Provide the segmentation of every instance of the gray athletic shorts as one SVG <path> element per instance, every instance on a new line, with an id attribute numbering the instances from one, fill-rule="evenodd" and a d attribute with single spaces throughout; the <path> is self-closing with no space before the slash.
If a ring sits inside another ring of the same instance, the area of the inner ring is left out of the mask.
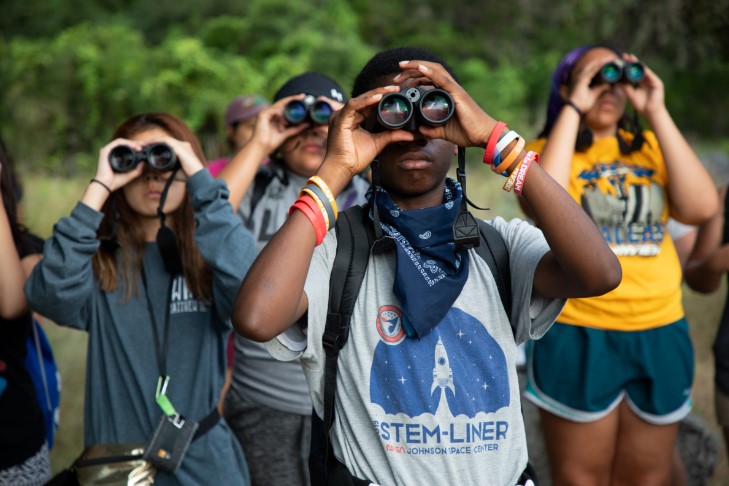
<path id="1" fill-rule="evenodd" d="M 308 460 L 311 438 L 311 415 L 301 415 L 284 412 L 249 402 L 236 393 L 231 387 L 227 392 L 224 402 L 224 417 L 239 441 L 244 451 L 250 474 L 252 486 L 309 486 L 309 477 Z"/>

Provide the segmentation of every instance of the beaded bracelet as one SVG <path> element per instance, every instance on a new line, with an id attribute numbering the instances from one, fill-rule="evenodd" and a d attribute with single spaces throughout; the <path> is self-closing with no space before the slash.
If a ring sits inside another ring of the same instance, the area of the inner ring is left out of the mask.
<path id="1" fill-rule="evenodd" d="M 527 172 L 532 162 L 539 163 L 539 154 L 535 152 L 531 151 L 526 154 L 523 162 L 520 166 L 519 169 L 514 186 L 514 192 L 517 196 L 521 197 L 523 192 L 524 185 Z"/>
<path id="2" fill-rule="evenodd" d="M 511 149 L 506 159 L 501 162 L 497 169 L 492 166 L 492 170 L 497 173 L 507 176 L 506 171 L 510 168 L 511 164 L 515 161 L 517 157 L 522 151 L 525 145 L 525 141 L 523 138 L 519 138 L 516 142 L 515 146 Z"/>
<path id="3" fill-rule="evenodd" d="M 493 128 L 486 145 L 483 161 L 486 164 L 492 164 L 493 160 L 494 151 L 497 143 L 500 138 L 503 131 L 508 125 L 504 121 L 499 121 Z"/>
<path id="4" fill-rule="evenodd" d="M 520 138 L 518 134 L 513 130 L 511 130 L 501 137 L 498 142 L 495 148 L 495 152 L 493 158 L 492 164 L 494 167 L 498 167 L 501 161 L 501 153 L 515 138 Z"/>
<path id="5" fill-rule="evenodd" d="M 324 193 L 326 197 L 331 205 L 334 212 L 335 221 L 338 215 L 338 210 L 337 206 L 336 201 L 331 191 L 326 183 L 318 176 L 314 175 L 307 180 L 307 185 L 313 184 L 320 188 Z"/>

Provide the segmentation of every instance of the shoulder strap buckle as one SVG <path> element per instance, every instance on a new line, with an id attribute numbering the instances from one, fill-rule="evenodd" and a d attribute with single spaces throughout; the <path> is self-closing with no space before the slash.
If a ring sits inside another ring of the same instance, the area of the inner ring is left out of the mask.
<path id="1" fill-rule="evenodd" d="M 322 343 L 325 350 L 328 354 L 332 353 L 335 354 L 339 352 L 346 342 L 348 338 L 349 328 L 348 324 L 342 324 L 349 319 L 343 319 L 343 315 L 336 313 L 328 313 L 325 329 L 322 338 Z"/>
<path id="2" fill-rule="evenodd" d="M 480 243 L 479 226 L 475 218 L 467 211 L 461 211 L 456 217 L 453 226 L 453 237 L 457 248 L 462 249 L 468 249 L 478 247 Z"/>

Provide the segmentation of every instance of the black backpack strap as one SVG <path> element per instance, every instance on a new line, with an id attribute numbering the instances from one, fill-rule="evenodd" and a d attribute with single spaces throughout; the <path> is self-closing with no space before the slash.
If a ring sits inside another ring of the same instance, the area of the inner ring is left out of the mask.
<path id="1" fill-rule="evenodd" d="M 475 248 L 478 254 L 488 265 L 494 277 L 502 304 L 511 323 L 512 298 L 511 291 L 510 265 L 508 249 L 502 235 L 490 224 L 478 218 L 479 231 L 481 238 L 481 244 Z M 513 323 L 511 324 L 514 335 L 516 331 Z"/>
<path id="2" fill-rule="evenodd" d="M 252 215 L 255 208 L 263 196 L 268 185 L 276 178 L 280 179 L 284 185 L 289 185 L 289 180 L 286 171 L 278 162 L 271 161 L 259 169 L 255 176 L 252 184 L 250 210 L 249 214 Z"/>
<path id="3" fill-rule="evenodd" d="M 256 173 L 253 183 L 252 193 L 250 207 L 250 214 L 252 215 L 256 206 L 261 199 L 267 187 L 271 182 L 275 176 L 274 172 L 267 167 L 264 167 Z"/>
<path id="4" fill-rule="evenodd" d="M 338 355 L 348 338 L 351 315 L 367 268 L 371 243 L 374 239 L 374 228 L 368 220 L 367 211 L 360 206 L 354 206 L 339 214 L 335 228 L 337 236 L 337 248 L 330 279 L 330 292 L 327 318 L 322 341 L 326 355 L 324 383 L 324 406 L 323 429 L 324 449 L 328 457 L 331 453 L 331 445 L 329 441 L 329 431 L 333 423 L 338 359 Z"/>
<path id="5" fill-rule="evenodd" d="M 480 243 L 476 248 L 477 253 L 488 265 L 494 277 L 502 304 L 509 320 L 514 338 L 516 338 L 516 331 L 515 324 L 511 319 L 512 303 L 509 252 L 503 237 L 495 228 L 485 221 L 478 219 Z M 526 468 L 518 480 L 517 485 L 525 485 L 529 480 L 533 485 L 538 486 L 537 473 L 529 461 Z"/>
<path id="6" fill-rule="evenodd" d="M 323 438 L 322 451 L 325 455 L 323 475 L 328 476 L 331 471 L 335 474 L 330 479 L 343 472 L 342 466 L 333 455 L 329 434 L 334 418 L 338 354 L 348 339 L 352 312 L 365 274 L 371 249 L 375 243 L 376 236 L 373 225 L 368 216 L 368 207 L 354 206 L 339 214 L 335 229 L 337 236 L 337 249 L 331 273 L 328 313 L 322 340 L 325 354 Z M 476 249 L 479 256 L 486 262 L 495 278 L 502 304 L 509 318 L 511 313 L 511 287 L 508 249 L 500 233 L 485 221 L 478 220 L 480 239 L 482 243 Z M 387 250 L 389 241 L 378 241 L 382 251 Z M 322 482 L 312 481 L 312 484 L 327 484 L 327 478 L 319 478 Z M 363 480 L 354 479 L 354 485 Z M 312 471 L 312 479 L 316 472 Z"/>

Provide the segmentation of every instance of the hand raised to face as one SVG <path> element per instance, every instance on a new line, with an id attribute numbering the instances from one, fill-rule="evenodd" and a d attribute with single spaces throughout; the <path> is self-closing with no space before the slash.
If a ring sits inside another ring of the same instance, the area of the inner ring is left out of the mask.
<path id="1" fill-rule="evenodd" d="M 257 115 L 251 142 L 260 144 L 264 149 L 266 153 L 271 153 L 288 139 L 304 131 L 308 128 L 308 124 L 298 124 L 292 125 L 287 122 L 284 116 L 284 109 L 289 102 L 296 100 L 303 100 L 305 94 L 299 94 L 282 98 L 263 110 Z"/>
<path id="2" fill-rule="evenodd" d="M 611 84 L 600 84 L 595 86 L 591 86 L 592 81 L 605 64 L 615 59 L 615 54 L 605 48 L 605 52 L 601 54 L 599 50 L 595 50 L 595 56 L 589 51 L 584 57 L 584 61 L 582 61 L 575 66 L 570 77 L 570 83 L 560 86 L 560 95 L 563 100 L 570 100 L 583 114 L 588 112 L 592 108 L 603 93 L 612 89 Z"/>
<path id="3" fill-rule="evenodd" d="M 648 116 L 661 110 L 665 109 L 665 91 L 663 82 L 651 69 L 644 65 L 645 77 L 635 86 L 629 85 L 622 85 L 628 99 L 639 114 L 643 116 Z M 638 62 L 638 58 L 632 54 L 623 54 L 624 60 L 631 62 Z"/>
<path id="4" fill-rule="evenodd" d="M 453 98 L 454 108 L 454 114 L 444 125 L 438 126 L 421 125 L 418 131 L 429 138 L 437 138 L 444 139 L 462 147 L 477 146 L 484 147 L 496 121 L 485 112 L 473 99 L 454 79 L 441 64 L 430 62 L 413 60 L 400 62 L 400 67 L 404 71 L 393 79 L 402 86 L 415 85 L 431 85 L 446 91 Z"/>
<path id="5" fill-rule="evenodd" d="M 335 166 L 348 173 L 350 178 L 363 171 L 382 150 L 386 146 L 390 143 L 401 141 L 410 141 L 414 138 L 413 134 L 403 130 L 391 130 L 375 133 L 366 130 L 361 126 L 372 114 L 383 95 L 399 91 L 399 86 L 385 86 L 368 91 L 357 97 L 350 99 L 341 110 L 334 113 L 330 121 L 329 136 L 325 164 Z"/>

